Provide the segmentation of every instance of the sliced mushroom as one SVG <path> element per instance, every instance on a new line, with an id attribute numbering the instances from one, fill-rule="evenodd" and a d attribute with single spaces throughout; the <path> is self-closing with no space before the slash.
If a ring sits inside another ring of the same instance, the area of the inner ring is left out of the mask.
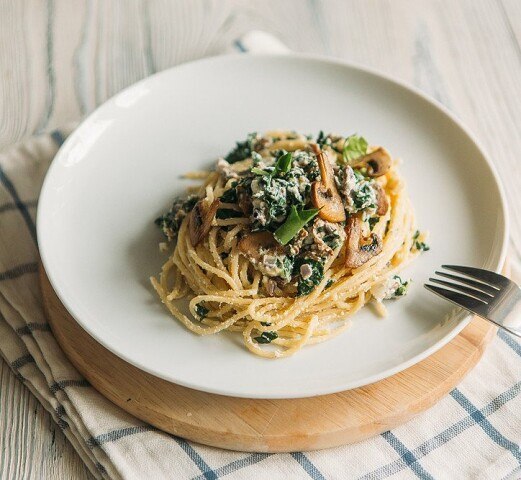
<path id="1" fill-rule="evenodd" d="M 252 203 L 251 198 L 246 189 L 242 184 L 237 187 L 238 205 L 239 207 L 246 216 L 250 215 L 252 211 Z"/>
<path id="2" fill-rule="evenodd" d="M 273 279 L 269 278 L 266 282 L 266 291 L 268 295 L 270 297 L 275 295 L 275 291 L 277 287 L 277 284 Z"/>
<path id="3" fill-rule="evenodd" d="M 318 216 L 324 220 L 336 223 L 345 221 L 346 217 L 342 200 L 336 187 L 331 163 L 324 152 L 318 146 L 314 144 L 312 148 L 317 157 L 318 164 L 320 169 L 321 176 L 321 180 L 313 182 L 311 188 L 311 199 L 314 207 L 320 209 Z"/>
<path id="4" fill-rule="evenodd" d="M 360 267 L 373 257 L 379 254 L 382 250 L 382 242 L 379 236 L 373 233 L 369 238 L 362 238 L 362 226 L 360 217 L 356 216 L 352 216 L 348 218 L 345 229 L 346 233 L 346 240 L 345 263 L 345 267 L 352 269 Z"/>
<path id="5" fill-rule="evenodd" d="M 375 182 L 374 187 L 376 194 L 377 207 L 376 212 L 377 216 L 382 216 L 386 214 L 389 207 L 389 203 L 385 191 L 382 186 Z"/>
<path id="6" fill-rule="evenodd" d="M 383 147 L 379 147 L 379 148 L 368 154 L 364 155 L 360 161 L 356 163 L 353 167 L 358 169 L 365 168 L 366 170 L 366 174 L 371 177 L 378 177 L 383 175 L 388 172 L 392 164 L 392 161 L 390 155 Z"/>
<path id="7" fill-rule="evenodd" d="M 189 236 L 193 247 L 195 247 L 208 235 L 213 220 L 220 203 L 219 199 L 214 200 L 209 206 L 203 198 L 197 202 L 190 214 L 189 223 Z"/>
<path id="8" fill-rule="evenodd" d="M 271 232 L 265 231 L 259 232 L 251 233 L 243 237 L 238 243 L 238 248 L 240 252 L 247 256 L 247 257 L 256 261 L 260 261 L 261 257 L 261 249 L 266 250 L 282 251 L 281 247 Z"/>

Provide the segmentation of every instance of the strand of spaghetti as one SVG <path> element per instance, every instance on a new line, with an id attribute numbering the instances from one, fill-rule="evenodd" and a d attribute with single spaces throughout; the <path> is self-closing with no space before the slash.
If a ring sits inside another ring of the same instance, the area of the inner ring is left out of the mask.
<path id="1" fill-rule="evenodd" d="M 202 335 L 207 335 L 216 333 L 229 327 L 243 315 L 240 312 L 225 321 L 214 327 L 202 327 L 195 324 L 175 306 L 172 302 L 168 301 L 158 282 L 153 279 L 153 285 L 161 299 L 172 315 L 180 321 L 190 330 L 195 333 Z"/>
<path id="2" fill-rule="evenodd" d="M 218 226 L 222 226 L 241 225 L 246 225 L 250 224 L 250 220 L 247 218 L 241 217 L 237 217 L 235 218 L 221 219 L 217 219 L 214 223 Z"/>
<path id="3" fill-rule="evenodd" d="M 231 274 L 231 275 L 235 282 L 240 283 L 239 273 L 239 256 L 235 248 L 234 246 L 228 258 L 229 266 L 229 270 Z"/>
<path id="4" fill-rule="evenodd" d="M 226 235 L 223 244 L 225 251 L 229 251 L 231 250 L 233 245 L 237 240 L 237 236 L 239 232 L 243 229 L 242 225 L 237 225 L 237 226 L 229 231 Z"/>
<path id="5" fill-rule="evenodd" d="M 188 172 L 183 175 L 182 174 L 182 178 L 187 179 L 205 179 L 209 176 L 211 172 L 209 171 L 190 171 L 192 172 Z"/>
<path id="6" fill-rule="evenodd" d="M 213 261 L 220 270 L 225 271 L 226 269 L 223 263 L 222 259 L 217 250 L 217 242 L 218 228 L 215 227 L 210 230 L 208 240 L 209 249 L 213 257 Z"/>
<path id="7" fill-rule="evenodd" d="M 239 290 L 239 287 L 237 283 L 235 278 L 230 277 L 226 272 L 219 269 L 202 260 L 197 254 L 197 253 L 192 250 L 189 251 L 189 255 L 197 265 L 208 272 L 212 273 L 218 277 L 223 279 L 233 290 Z"/>
<path id="8" fill-rule="evenodd" d="M 289 356 L 306 344 L 312 334 L 315 327 L 318 322 L 318 316 L 315 315 L 309 323 L 305 333 L 298 341 L 293 342 L 291 347 L 283 351 L 277 350 L 273 351 L 271 350 L 263 349 L 256 344 L 253 343 L 251 336 L 251 332 L 253 328 L 253 325 L 248 326 L 244 331 L 243 337 L 246 345 L 249 350 L 261 356 L 269 358 L 281 358 Z"/>

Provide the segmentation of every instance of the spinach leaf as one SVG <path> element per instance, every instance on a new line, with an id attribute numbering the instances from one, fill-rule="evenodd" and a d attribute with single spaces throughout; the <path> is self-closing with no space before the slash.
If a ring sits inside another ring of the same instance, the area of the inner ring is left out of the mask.
<path id="1" fill-rule="evenodd" d="M 379 217 L 372 217 L 368 219 L 368 220 L 370 231 L 372 231 L 377 223 L 378 223 L 379 219 Z"/>
<path id="2" fill-rule="evenodd" d="M 365 178 L 361 173 L 354 169 L 353 171 L 356 181 L 355 187 L 353 189 L 350 194 L 353 201 L 354 212 L 362 210 L 375 208 L 376 203 L 376 193 L 372 185 L 372 180 Z"/>
<path id="3" fill-rule="evenodd" d="M 226 155 L 225 159 L 228 163 L 232 164 L 245 159 L 251 156 L 253 149 L 253 143 L 257 136 L 255 132 L 249 134 L 244 142 L 236 142 L 236 147 Z"/>
<path id="4" fill-rule="evenodd" d="M 413 244 L 412 248 L 413 248 L 419 251 L 428 251 L 430 250 L 430 246 L 424 242 L 420 242 L 418 239 L 420 235 L 420 231 L 418 229 L 413 236 Z"/>
<path id="5" fill-rule="evenodd" d="M 166 237 L 171 240 L 176 237 L 182 222 L 188 213 L 192 210 L 199 199 L 197 195 L 192 195 L 187 198 L 179 197 L 175 199 L 171 208 L 167 213 L 155 219 L 154 223 L 160 227 Z"/>
<path id="6" fill-rule="evenodd" d="M 352 164 L 351 163 L 367 153 L 368 142 L 362 137 L 355 134 L 346 138 L 344 144 L 342 153 L 344 162 L 348 164 Z"/>
<path id="7" fill-rule="evenodd" d="M 278 242 L 284 245 L 290 242 L 293 237 L 313 218 L 319 213 L 319 209 L 308 209 L 310 210 L 297 209 L 293 204 L 292 206 L 289 215 L 286 220 L 274 233 L 274 235 Z"/>
<path id="8" fill-rule="evenodd" d="M 318 135 L 316 141 L 316 143 L 322 147 L 325 145 L 328 146 L 332 146 L 333 142 L 333 140 L 331 134 L 326 134 L 321 130 Z M 337 148 L 333 147 L 332 148 L 336 150 L 336 149 Z"/>
<path id="9" fill-rule="evenodd" d="M 205 307 L 202 303 L 198 303 L 195 307 L 195 309 L 196 313 L 200 320 L 204 319 L 209 312 L 209 309 Z"/>
<path id="10" fill-rule="evenodd" d="M 316 285 L 320 283 L 324 275 L 324 266 L 322 262 L 307 258 L 299 258 L 295 261 L 293 274 L 299 277 L 297 289 L 297 296 L 302 296 L 307 295 L 312 292 Z M 305 264 L 309 265 L 312 271 L 311 276 L 305 279 L 304 280 L 300 274 L 300 267 Z"/>
<path id="11" fill-rule="evenodd" d="M 270 343 L 277 338 L 278 338 L 278 336 L 277 332 L 273 331 L 268 331 L 266 332 L 262 332 L 260 336 L 254 338 L 255 341 L 260 344 L 268 344 Z"/>
<path id="12" fill-rule="evenodd" d="M 221 202 L 226 203 L 237 203 L 238 199 L 237 190 L 236 191 L 237 182 L 235 182 L 235 186 L 234 184 L 230 189 L 226 190 L 220 198 Z"/>

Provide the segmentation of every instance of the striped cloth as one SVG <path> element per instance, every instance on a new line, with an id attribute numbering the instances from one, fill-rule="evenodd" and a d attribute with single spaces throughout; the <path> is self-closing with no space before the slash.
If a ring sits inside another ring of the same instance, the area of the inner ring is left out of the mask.
<path id="1" fill-rule="evenodd" d="M 197 445 L 159 431 L 127 414 L 97 393 L 66 359 L 53 337 L 43 313 L 37 276 L 38 254 L 35 226 L 35 211 L 44 175 L 57 150 L 71 130 L 70 128 L 33 138 L 0 154 L 0 353 L 16 374 L 49 412 L 96 478 L 161 479 L 250 479 L 254 478 L 285 479 L 389 478 L 456 479 L 462 478 L 501 479 L 521 478 L 521 395 L 521 345 L 509 335 L 500 332 L 489 347 L 480 363 L 456 389 L 434 407 L 401 427 L 355 445 L 314 452 L 283 454 L 240 453 Z M 236 47 L 245 52 L 253 40 L 251 36 L 237 42 Z M 513 273 L 521 277 L 514 264 Z M 283 46 L 273 44 L 282 52 Z"/>

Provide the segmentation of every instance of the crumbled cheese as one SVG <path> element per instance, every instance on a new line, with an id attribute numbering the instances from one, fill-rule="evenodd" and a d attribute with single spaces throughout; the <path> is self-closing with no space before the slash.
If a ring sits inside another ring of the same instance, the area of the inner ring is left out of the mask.
<path id="1" fill-rule="evenodd" d="M 228 162 L 223 158 L 219 158 L 216 165 L 216 171 L 227 180 L 227 179 L 234 178 L 238 178 L 238 174 L 237 173 L 232 167 L 230 163 Z"/>
<path id="2" fill-rule="evenodd" d="M 377 203 L 376 193 L 371 180 L 367 179 L 360 174 L 355 172 L 351 166 L 347 166 L 337 172 L 339 173 L 335 178 L 340 193 L 343 199 L 346 210 L 350 213 L 355 213 L 360 211 L 375 212 Z"/>
<path id="3" fill-rule="evenodd" d="M 375 285 L 371 289 L 371 295 L 379 302 L 389 299 L 394 299 L 406 295 L 411 280 L 402 280 L 398 275 L 394 275 Z"/>

